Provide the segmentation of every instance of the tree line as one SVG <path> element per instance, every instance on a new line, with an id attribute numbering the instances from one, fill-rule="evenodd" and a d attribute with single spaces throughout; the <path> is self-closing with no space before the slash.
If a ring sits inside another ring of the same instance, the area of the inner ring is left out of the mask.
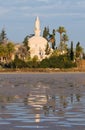
<path id="1" fill-rule="evenodd" d="M 9 41 L 6 34 L 5 29 L 2 29 L 1 33 L 0 34 L 0 60 L 3 57 L 5 60 L 5 62 L 0 62 L 1 66 L 7 68 L 25 68 L 23 67 L 32 68 L 68 68 L 75 67 L 77 66 L 76 61 L 82 59 L 82 58 L 84 59 L 85 58 L 84 51 L 79 42 L 76 44 L 76 48 L 74 48 L 73 41 L 71 41 L 71 44 L 69 48 L 67 42 L 69 41 L 69 37 L 68 37 L 66 29 L 62 26 L 61 25 L 58 29 L 53 29 L 51 34 L 50 32 L 50 29 L 47 27 L 44 28 L 43 32 L 43 36 L 48 42 L 45 52 L 47 56 L 48 55 L 50 54 L 50 56 L 49 57 L 44 59 L 41 61 L 39 61 L 37 56 L 34 56 L 32 59 L 30 56 L 30 51 L 29 53 L 30 48 L 28 43 L 28 39 L 35 35 L 33 34 L 27 35 L 24 39 L 22 44 L 19 48 L 18 52 L 15 55 L 15 57 L 13 61 L 12 58 L 12 54 L 15 53 L 15 44 Z M 56 45 L 56 35 L 57 31 L 60 35 L 60 41 L 58 45 Z M 50 48 L 52 48 L 52 54 Z"/>

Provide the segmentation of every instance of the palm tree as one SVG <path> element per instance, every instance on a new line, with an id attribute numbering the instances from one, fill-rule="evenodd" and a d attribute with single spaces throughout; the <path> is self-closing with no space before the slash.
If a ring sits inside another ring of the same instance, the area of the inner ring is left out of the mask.
<path id="1" fill-rule="evenodd" d="M 66 42 L 69 40 L 67 34 L 66 33 L 62 35 L 62 49 L 65 53 L 67 50 L 67 46 Z"/>
<path id="2" fill-rule="evenodd" d="M 62 26 L 60 26 L 57 30 L 57 31 L 60 35 L 60 44 L 62 40 L 62 33 L 66 33 L 66 31 L 64 27 Z"/>
<path id="3" fill-rule="evenodd" d="M 68 40 L 69 42 L 69 39 L 66 33 L 64 35 L 63 33 L 62 39 L 64 43 L 65 45 Z"/>
<path id="4" fill-rule="evenodd" d="M 60 48 L 62 52 L 62 33 L 66 33 L 66 31 L 64 27 L 62 26 L 61 26 L 56 30 L 60 35 Z"/>

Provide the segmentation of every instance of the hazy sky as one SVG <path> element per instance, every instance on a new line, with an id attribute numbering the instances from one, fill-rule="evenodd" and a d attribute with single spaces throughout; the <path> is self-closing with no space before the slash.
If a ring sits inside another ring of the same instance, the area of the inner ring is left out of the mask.
<path id="1" fill-rule="evenodd" d="M 50 31 L 51 33 L 52 29 L 58 29 L 59 26 L 63 26 L 65 27 L 67 31 L 67 35 L 69 36 L 69 45 L 71 41 L 75 41 L 74 42 L 75 45 L 79 40 L 81 44 L 84 48 L 85 42 L 85 0 L 0 0 L 0 32 L 4 26 L 6 31 L 6 32 L 9 39 L 15 42 L 22 42 L 25 36 L 30 34 L 33 33 L 34 27 L 34 23 L 36 16 L 39 16 L 41 23 L 41 28 L 42 30 L 45 26 L 49 26 Z M 57 32 L 56 34 L 57 40 L 56 38 L 57 44 L 59 39 L 59 35 Z"/>

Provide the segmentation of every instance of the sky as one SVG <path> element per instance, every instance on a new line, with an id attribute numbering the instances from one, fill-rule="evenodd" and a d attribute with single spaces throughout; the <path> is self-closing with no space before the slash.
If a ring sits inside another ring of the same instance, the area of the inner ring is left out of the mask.
<path id="1" fill-rule="evenodd" d="M 0 0 L 0 30 L 1 32 L 2 28 L 5 28 L 6 33 L 9 40 L 14 41 L 12 42 L 20 43 L 24 40 L 25 36 L 29 35 L 34 33 L 34 23 L 37 15 L 38 16 L 39 16 L 41 24 L 41 35 L 45 26 L 47 27 L 48 26 L 50 30 L 50 34 L 51 33 L 53 29 L 58 29 L 60 25 L 61 26 L 64 26 L 67 32 L 67 34 L 69 38 L 69 44 L 68 42 L 69 46 L 72 40 L 74 44 L 74 47 L 78 41 L 80 42 L 81 46 L 85 47 L 85 0 Z M 59 33 L 56 33 L 56 44 L 60 43 L 59 42 Z"/>

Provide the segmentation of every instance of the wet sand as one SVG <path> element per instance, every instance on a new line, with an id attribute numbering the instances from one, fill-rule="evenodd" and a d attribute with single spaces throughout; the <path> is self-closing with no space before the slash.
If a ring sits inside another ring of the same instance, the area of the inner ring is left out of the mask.
<path id="1" fill-rule="evenodd" d="M 35 129 L 44 130 L 81 130 L 79 129 L 85 130 L 85 73 L 74 73 L 70 72 L 72 73 L 34 73 L 36 74 L 30 73 L 5 73 L 0 74 L 0 130 L 37 130 Z"/>

